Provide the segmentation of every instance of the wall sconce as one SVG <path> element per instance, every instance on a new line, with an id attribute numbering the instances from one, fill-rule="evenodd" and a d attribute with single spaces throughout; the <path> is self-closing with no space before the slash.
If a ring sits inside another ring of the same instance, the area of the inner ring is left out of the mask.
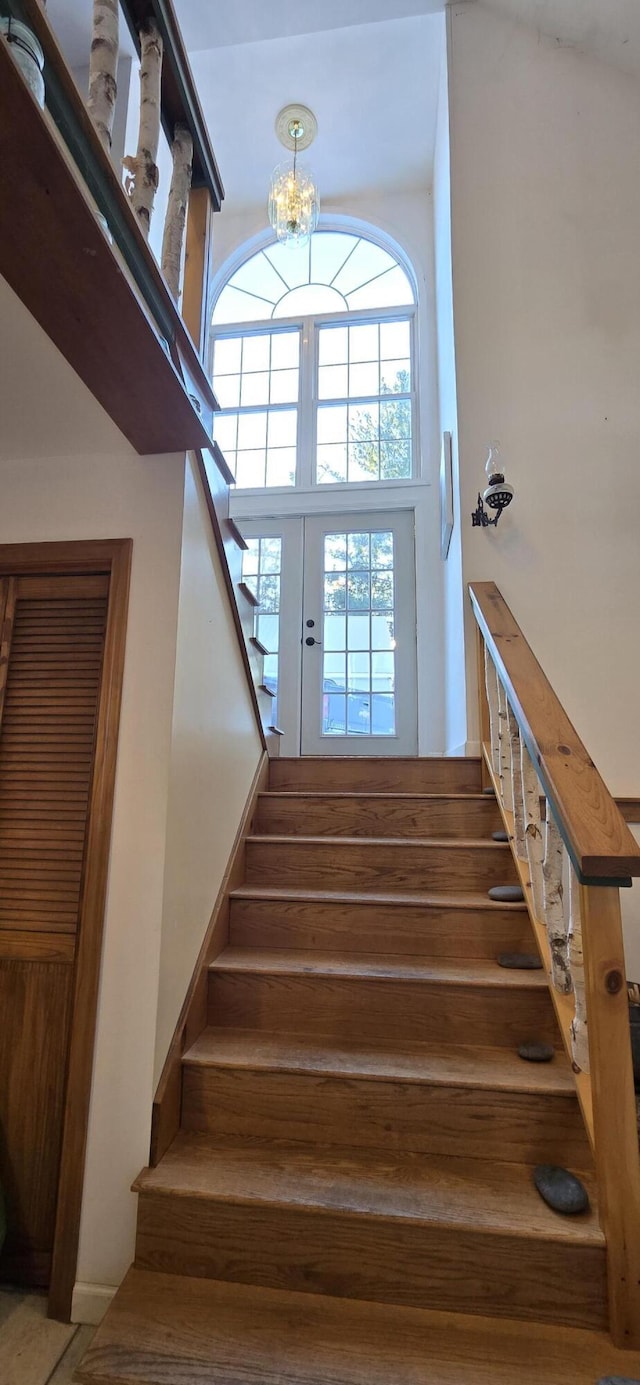
<path id="1" fill-rule="evenodd" d="M 514 488 L 506 482 L 497 457 L 499 449 L 499 443 L 493 442 L 490 446 L 485 468 L 488 480 L 488 484 L 482 495 L 478 494 L 478 505 L 471 517 L 473 527 L 485 527 L 497 524 L 502 512 L 512 501 L 514 494 Z M 485 509 L 483 501 L 495 512 L 494 518 L 490 518 Z"/>

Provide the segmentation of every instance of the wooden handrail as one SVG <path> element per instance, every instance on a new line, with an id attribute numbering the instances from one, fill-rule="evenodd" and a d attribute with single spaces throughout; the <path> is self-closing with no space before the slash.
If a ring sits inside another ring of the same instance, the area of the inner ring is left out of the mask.
<path id="1" fill-rule="evenodd" d="M 469 587 L 477 624 L 480 733 L 485 787 L 494 789 L 547 977 L 560 1032 L 575 1076 L 577 1094 L 595 1158 L 599 1217 L 606 1241 L 610 1331 L 617 1346 L 640 1347 L 640 1165 L 619 887 L 640 873 L 640 851 L 510 611 L 493 582 Z M 544 815 L 541 809 L 540 788 L 547 795 Z"/>
<path id="2" fill-rule="evenodd" d="M 492 582 L 470 583 L 469 592 L 476 620 L 505 689 L 580 882 L 584 884 L 621 884 L 640 874 L 640 850 L 606 786 L 496 585 Z"/>

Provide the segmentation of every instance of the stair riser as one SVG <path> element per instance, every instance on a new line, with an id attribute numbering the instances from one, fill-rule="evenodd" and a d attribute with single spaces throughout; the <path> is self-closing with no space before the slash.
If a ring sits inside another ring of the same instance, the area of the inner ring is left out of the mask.
<path id="1" fill-rule="evenodd" d="M 471 759 L 428 758 L 408 760 L 390 758 L 378 759 L 331 757 L 320 759 L 301 757 L 297 759 L 283 759 L 270 776 L 269 787 L 274 790 L 284 790 L 341 792 L 472 793 L 482 792 L 480 761 Z"/>
<path id="2" fill-rule="evenodd" d="M 469 847 L 433 845 L 426 842 L 409 846 L 402 844 L 314 842 L 308 843 L 292 838 L 285 842 L 248 840 L 246 856 L 246 881 L 251 884 L 329 889 L 358 889 L 376 891 L 484 891 L 495 885 L 518 882 L 510 847 L 496 844 Z"/>
<path id="3" fill-rule="evenodd" d="M 284 976 L 211 971 L 209 975 L 209 1025 L 298 1033 L 329 1035 L 382 1042 L 390 1040 L 517 1047 L 520 1043 L 534 1039 L 560 1044 L 549 992 L 545 988 L 518 990 L 424 982 L 375 981 L 351 978 L 297 975 Z"/>
<path id="4" fill-rule="evenodd" d="M 169 1197 L 144 1193 L 139 1202 L 136 1263 L 139 1268 L 306 1292 L 459 1312 L 491 1314 L 592 1328 L 606 1326 L 605 1251 L 564 1245 L 520 1236 L 483 1235 L 466 1229 L 431 1227 L 400 1219 L 341 1215 L 288 1207 L 262 1207 L 190 1196 Z"/>
<path id="5" fill-rule="evenodd" d="M 305 948 L 328 951 L 398 954 L 418 954 L 425 958 L 495 958 L 503 951 L 530 950 L 534 944 L 527 912 L 487 906 L 486 910 L 455 910 L 435 907 L 399 906 L 231 899 L 230 943 L 235 946 L 267 948 Z"/>
<path id="6" fill-rule="evenodd" d="M 489 838 L 492 832 L 502 828 L 502 822 L 495 798 L 484 798 L 471 802 L 464 799 L 442 799 L 431 802 L 374 800 L 354 797 L 345 800 L 339 797 L 324 799 L 294 795 L 286 799 L 260 798 L 253 828 L 255 834 L 316 835 L 363 837 L 415 837 Z"/>
<path id="7" fill-rule="evenodd" d="M 445 1086 L 257 1070 L 217 1068 L 188 1064 L 183 1071 L 183 1130 L 213 1134 L 296 1140 L 393 1151 L 418 1151 L 430 1154 L 481 1158 L 530 1163 L 556 1163 L 578 1169 L 590 1167 L 589 1148 L 575 1097 L 501 1092 Z"/>

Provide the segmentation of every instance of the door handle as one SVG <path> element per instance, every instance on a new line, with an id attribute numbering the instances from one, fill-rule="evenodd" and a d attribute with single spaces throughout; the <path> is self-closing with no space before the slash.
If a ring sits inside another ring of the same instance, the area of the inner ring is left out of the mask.
<path id="1" fill-rule="evenodd" d="M 310 647 L 316 645 L 320 646 L 321 642 L 317 640 L 312 636 L 308 636 L 305 640 L 305 644 Z"/>

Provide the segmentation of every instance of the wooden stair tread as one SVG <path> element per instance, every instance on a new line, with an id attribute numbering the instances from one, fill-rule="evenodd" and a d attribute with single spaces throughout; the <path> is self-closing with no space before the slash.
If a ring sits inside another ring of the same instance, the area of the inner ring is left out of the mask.
<path id="1" fill-rule="evenodd" d="M 591 1385 L 604 1375 L 640 1376 L 640 1354 L 615 1350 L 605 1332 L 408 1308 L 145 1271 L 131 1268 L 80 1365 L 76 1379 L 86 1385 L 248 1385 L 410 1385 Z"/>
<path id="2" fill-rule="evenodd" d="M 314 801 L 327 799 L 377 801 L 429 803 L 450 802 L 487 803 L 487 797 L 484 793 L 456 792 L 410 792 L 402 791 L 376 790 L 288 789 L 269 789 L 261 791 L 259 798 L 274 800 L 310 799 Z"/>
<path id="3" fill-rule="evenodd" d="M 246 883 L 233 890 L 229 896 L 233 899 L 249 899 L 294 902 L 344 903 L 361 905 L 365 907 L 373 903 L 402 907 L 417 906 L 467 910 L 480 909 L 526 913 L 526 903 L 495 903 L 484 893 L 471 891 L 458 894 L 446 892 L 399 892 L 327 890 L 310 887 L 268 886 Z"/>
<path id="4" fill-rule="evenodd" d="M 524 1063 L 515 1052 L 502 1048 L 415 1044 L 348 1042 L 296 1034 L 282 1034 L 242 1029 L 217 1029 L 212 1027 L 205 1030 L 184 1055 L 184 1064 L 299 1073 L 311 1073 L 361 1079 L 398 1080 L 409 1083 L 469 1087 L 517 1092 L 570 1095 L 575 1091 L 573 1078 L 565 1055 L 558 1052 L 553 1062 L 546 1064 Z"/>
<path id="5" fill-rule="evenodd" d="M 420 981 L 443 984 L 494 987 L 501 989 L 548 990 L 545 971 L 519 971 L 500 968 L 496 962 L 479 959 L 429 959 L 409 955 L 324 952 L 307 949 L 270 949 L 227 947 L 209 966 L 210 973 L 230 972 L 272 975 L 335 977 L 364 980 Z"/>
<path id="6" fill-rule="evenodd" d="M 421 850 L 428 846 L 447 849 L 453 853 L 478 848 L 496 855 L 496 863 L 502 858 L 512 860 L 509 843 L 497 842 L 483 838 L 458 838 L 433 836 L 419 837 L 384 837 L 374 836 L 360 837 L 317 835 L 289 835 L 272 833 L 274 834 L 253 834 L 247 837 L 247 844 L 287 845 L 292 851 L 297 847 L 308 845 L 320 845 L 324 847 L 360 847 L 367 846 L 392 847 L 396 846 L 411 850 Z"/>
<path id="7" fill-rule="evenodd" d="M 592 1247 L 605 1246 L 593 1204 L 593 1187 L 588 1174 L 583 1174 L 592 1198 L 592 1210 L 578 1217 L 563 1217 L 549 1209 L 533 1187 L 531 1169 L 522 1165 L 405 1152 L 388 1154 L 376 1149 L 357 1150 L 336 1146 L 211 1136 L 180 1132 L 158 1166 L 141 1171 L 133 1190 L 146 1194 L 193 1197 L 249 1205 L 293 1207 L 350 1216 L 396 1220 L 454 1229 L 466 1228 L 489 1235 L 497 1234 Z"/>

